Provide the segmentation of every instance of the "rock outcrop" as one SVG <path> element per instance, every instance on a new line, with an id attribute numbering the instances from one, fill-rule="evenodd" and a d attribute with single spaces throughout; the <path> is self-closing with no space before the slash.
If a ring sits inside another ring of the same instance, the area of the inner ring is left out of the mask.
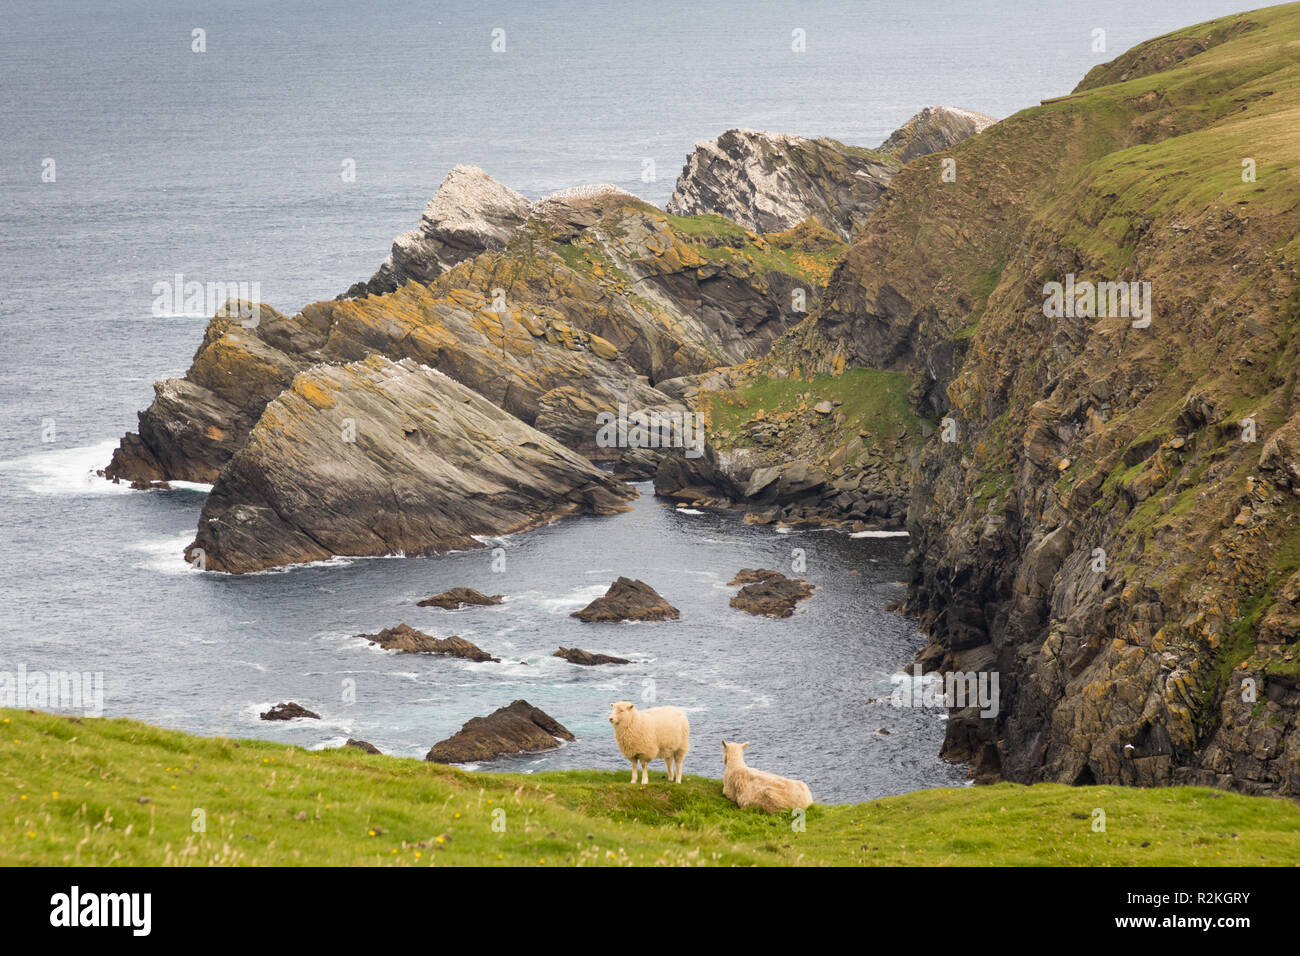
<path id="1" fill-rule="evenodd" d="M 472 606 L 488 606 L 502 604 L 504 595 L 486 595 L 474 589 L 465 587 L 456 587 L 417 602 L 418 607 L 436 607 L 444 609 L 454 610 Z"/>
<path id="2" fill-rule="evenodd" d="M 562 658 L 571 663 L 584 666 L 615 665 L 622 665 L 632 663 L 628 660 L 610 655 L 596 654 L 577 648 L 568 648 L 560 647 L 553 656 Z"/>
<path id="3" fill-rule="evenodd" d="M 792 135 L 744 129 L 732 129 L 713 140 L 698 143 L 680 174 L 667 208 L 674 215 L 717 214 L 758 232 L 778 232 L 793 228 L 811 217 L 845 240 L 859 232 L 901 166 L 919 157 L 944 150 L 997 122 L 994 118 L 960 109 L 928 107 L 912 117 L 875 150 L 848 145 L 826 137 L 813 139 Z"/>
<path id="4" fill-rule="evenodd" d="M 658 621 L 679 619 L 680 613 L 650 586 L 642 581 L 621 576 L 609 587 L 606 594 L 594 600 L 584 608 L 569 615 L 585 622 Z"/>
<path id="5" fill-rule="evenodd" d="M 275 705 L 267 711 L 260 714 L 260 719 L 268 721 L 285 721 L 295 719 L 320 719 L 320 715 L 308 710 L 295 702 L 283 702 Z"/>
<path id="6" fill-rule="evenodd" d="M 499 663 L 500 659 L 492 656 L 471 642 L 458 636 L 436 638 L 403 624 L 384 629 L 375 634 L 362 634 L 357 636 L 386 650 L 393 650 L 403 653 L 415 653 L 436 654 L 464 659 L 476 662 L 488 662 Z"/>
<path id="7" fill-rule="evenodd" d="M 996 118 L 976 112 L 951 107 L 933 106 L 922 109 L 896 130 L 878 147 L 878 151 L 896 158 L 900 163 L 905 164 L 915 159 L 945 150 L 978 133 L 997 122 Z"/>
<path id="8" fill-rule="evenodd" d="M 735 128 L 712 140 L 698 143 L 678 179 L 667 209 L 675 215 L 717 214 L 757 232 L 778 232 L 791 229 L 810 217 L 845 240 L 859 230 L 901 164 L 891 156 L 826 138 L 810 139 L 794 135 Z"/>
<path id="9" fill-rule="evenodd" d="M 797 603 L 812 596 L 814 586 L 807 584 L 803 578 L 792 579 L 777 571 L 764 572 L 748 569 L 740 571 L 736 580 L 750 579 L 730 601 L 730 606 L 754 615 L 778 618 L 786 618 L 792 616 Z"/>
<path id="10" fill-rule="evenodd" d="M 302 374 L 268 406 L 248 440 L 222 470 L 201 512 L 198 534 L 186 555 L 211 570 L 241 573 L 343 555 L 429 554 L 482 547 L 479 536 L 516 532 L 570 513 L 616 513 L 635 493 L 572 452 L 441 373 L 408 360 L 395 363 L 376 355 L 344 366 L 319 365 Z"/>
<path id="11" fill-rule="evenodd" d="M 347 747 L 357 749 L 369 754 L 378 755 L 383 754 L 379 749 L 369 742 L 352 738 L 348 738 L 343 746 Z"/>
<path id="12" fill-rule="evenodd" d="M 458 165 L 450 171 L 422 214 L 418 228 L 395 238 L 390 254 L 370 280 L 355 285 L 344 294 L 349 297 L 391 292 L 408 281 L 427 283 L 460 262 L 489 250 L 501 249 L 522 226 L 530 213 L 531 205 L 525 197 L 500 183 L 475 166 Z"/>
<path id="13" fill-rule="evenodd" d="M 559 747 L 559 742 L 575 740 L 573 734 L 547 714 L 523 700 L 516 700 L 508 706 L 500 708 L 486 717 L 472 718 L 453 736 L 434 745 L 425 757 L 427 761 L 448 764 L 457 764 L 488 761 L 504 755 L 541 752 Z"/>

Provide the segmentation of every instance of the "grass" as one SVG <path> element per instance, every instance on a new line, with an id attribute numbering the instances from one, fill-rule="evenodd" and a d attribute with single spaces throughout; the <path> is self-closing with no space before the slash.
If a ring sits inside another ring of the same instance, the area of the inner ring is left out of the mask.
<path id="1" fill-rule="evenodd" d="M 802 831 L 786 816 L 739 810 L 721 796 L 721 781 L 693 776 L 672 787 L 658 770 L 647 787 L 628 785 L 629 772 L 574 771 L 529 775 L 464 772 L 415 760 L 369 755 L 350 749 L 316 752 L 264 741 L 198 737 L 123 719 L 82 719 L 10 709 L 0 711 L 0 862 L 6 865 L 634 865 L 1300 865 L 1300 808 L 1288 801 L 1192 788 L 1142 790 L 1111 786 L 1015 785 L 928 790 L 856 805 L 810 807 Z M 1094 831 L 1098 809 L 1105 814 L 1105 832 Z M 196 811 L 202 811 L 206 828 L 195 833 Z"/>
<path id="2" fill-rule="evenodd" d="M 842 402 L 835 410 L 843 417 L 845 434 L 867 433 L 877 440 L 893 439 L 906 435 L 915 439 L 929 423 L 915 414 L 906 400 L 912 379 L 902 373 L 854 367 L 837 376 L 822 374 L 806 379 L 786 379 L 758 376 L 740 388 L 701 394 L 701 402 L 706 404 L 712 431 L 736 435 L 741 427 L 759 416 L 792 411 L 826 400 Z M 827 415 L 816 427 L 834 428 L 831 417 Z"/>

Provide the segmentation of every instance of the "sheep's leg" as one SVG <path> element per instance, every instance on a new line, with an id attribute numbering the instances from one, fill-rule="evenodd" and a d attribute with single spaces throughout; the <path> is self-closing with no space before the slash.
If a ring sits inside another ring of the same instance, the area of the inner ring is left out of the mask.
<path id="1" fill-rule="evenodd" d="M 680 784 L 682 781 L 682 771 L 685 754 L 677 756 L 675 763 L 675 782 Z"/>
<path id="2" fill-rule="evenodd" d="M 674 756 L 670 754 L 664 757 L 668 775 L 669 782 L 673 782 L 674 768 Z"/>
<path id="3" fill-rule="evenodd" d="M 648 784 L 649 774 L 648 776 L 649 760 L 641 760 L 641 783 L 643 786 Z"/>
<path id="4" fill-rule="evenodd" d="M 630 782 L 635 784 L 637 780 L 638 762 L 639 761 L 635 758 L 632 759 L 633 767 L 632 774 Z"/>

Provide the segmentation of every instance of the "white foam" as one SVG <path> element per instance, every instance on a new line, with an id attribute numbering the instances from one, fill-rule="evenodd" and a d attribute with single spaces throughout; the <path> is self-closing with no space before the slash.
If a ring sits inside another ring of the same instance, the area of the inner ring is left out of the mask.
<path id="1" fill-rule="evenodd" d="M 193 541 L 193 532 L 178 536 L 142 541 L 128 546 L 130 550 L 142 555 L 135 566 L 148 570 L 164 574 L 202 573 L 197 566 L 185 560 L 184 549 Z"/>
<path id="2" fill-rule="evenodd" d="M 857 539 L 866 538 L 880 538 L 909 537 L 909 533 L 905 531 L 866 530 L 850 533 L 848 537 Z"/>
<path id="3" fill-rule="evenodd" d="M 115 439 L 88 446 L 50 450 L 0 463 L 0 473 L 10 475 L 22 483 L 32 492 L 42 494 L 78 494 L 129 493 L 131 489 L 127 483 L 116 484 L 95 474 L 107 464 L 118 444 Z"/>
<path id="4" fill-rule="evenodd" d="M 675 513 L 690 515 L 701 515 L 705 513 L 700 510 L 682 506 L 678 506 Z"/>

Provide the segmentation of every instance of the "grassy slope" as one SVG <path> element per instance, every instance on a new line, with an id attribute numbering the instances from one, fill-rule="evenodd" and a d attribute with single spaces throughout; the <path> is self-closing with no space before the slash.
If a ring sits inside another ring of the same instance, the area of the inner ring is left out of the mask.
<path id="1" fill-rule="evenodd" d="M 720 781 L 697 777 L 671 788 L 658 771 L 648 787 L 630 786 L 624 772 L 571 772 L 530 775 L 467 773 L 414 760 L 368 755 L 349 749 L 317 753 L 270 742 L 197 737 L 121 719 L 74 719 L 41 713 L 3 709 L 0 722 L 0 864 L 167 865 L 240 864 L 530 865 L 973 864 L 1209 865 L 1300 864 L 1300 809 L 1286 801 L 1189 788 L 1138 790 L 1113 787 L 1014 786 L 929 790 L 857 805 L 812 807 L 803 832 L 794 832 L 788 818 L 738 810 L 721 796 Z M 206 811 L 206 833 L 191 831 L 194 809 Z M 1106 832 L 1092 832 L 1094 809 L 1106 813 Z M 504 833 L 492 826 L 504 811 Z"/>

